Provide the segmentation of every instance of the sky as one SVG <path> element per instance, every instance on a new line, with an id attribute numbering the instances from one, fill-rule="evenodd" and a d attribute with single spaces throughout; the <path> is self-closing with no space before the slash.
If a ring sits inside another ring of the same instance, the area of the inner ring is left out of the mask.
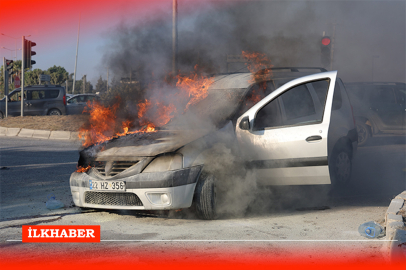
<path id="1" fill-rule="evenodd" d="M 166 8 L 172 10 L 172 0 L 150 0 L 146 1 L 138 0 L 133 1 L 123 0 L 108 1 L 102 0 L 0 0 L 0 33 L 8 36 L 0 35 L 0 46 L 14 51 L 0 49 L 0 57 L 14 58 L 17 46 L 17 59 L 21 61 L 21 49 L 23 36 L 37 44 L 33 49 L 37 54 L 31 58 L 37 62 L 32 68 L 47 69 L 55 65 L 64 67 L 70 73 L 74 72 L 79 19 L 80 23 L 79 45 L 77 67 L 77 80 L 87 73 L 87 80 L 95 81 L 101 75 L 105 78 L 107 71 L 101 62 L 101 49 L 106 41 L 105 33 L 124 22 L 131 23 L 156 15 L 159 10 Z"/>
<path id="2" fill-rule="evenodd" d="M 343 81 L 392 81 L 405 82 L 406 20 L 406 9 L 404 1 L 344 1 L 325 0 L 303 1 L 254 1 L 222 0 L 218 1 L 194 0 L 178 0 L 179 18 L 179 48 L 184 58 L 188 55 L 199 54 L 211 58 L 212 62 L 224 70 L 225 54 L 237 54 L 244 50 L 256 50 L 267 54 L 275 65 L 291 65 L 320 66 L 319 43 L 323 32 L 330 36 L 335 35 L 333 69 L 337 69 Z M 80 17 L 80 32 L 76 79 L 81 79 L 84 74 L 94 85 L 99 77 L 107 78 L 107 66 L 110 72 L 109 80 L 120 71 L 117 62 L 131 62 L 125 66 L 135 68 L 137 62 L 149 57 L 155 58 L 155 63 L 170 63 L 169 55 L 157 51 L 143 56 L 145 49 L 136 52 L 141 39 L 158 41 L 147 36 L 160 35 L 165 42 L 165 49 L 171 50 L 170 36 L 172 15 L 172 0 L 109 0 L 0 0 L 0 34 L 0 46 L 8 49 L 0 49 L 0 57 L 14 58 L 16 53 L 8 50 L 20 49 L 23 35 L 37 44 L 33 49 L 38 54 L 31 58 L 37 62 L 33 67 L 45 70 L 55 65 L 64 67 L 69 73 L 74 73 L 78 26 Z M 21 59 L 21 51 L 17 51 L 17 59 Z M 162 48 L 162 44 L 156 44 L 157 50 Z"/>

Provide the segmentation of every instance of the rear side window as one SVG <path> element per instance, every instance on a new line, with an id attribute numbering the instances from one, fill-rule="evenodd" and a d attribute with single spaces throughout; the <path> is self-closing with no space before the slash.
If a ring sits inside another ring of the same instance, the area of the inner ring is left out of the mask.
<path id="1" fill-rule="evenodd" d="M 370 101 L 374 103 L 391 103 L 396 104 L 396 99 L 395 94 L 392 88 L 390 87 L 375 87 L 371 90 L 370 95 Z"/>
<path id="2" fill-rule="evenodd" d="M 31 92 L 31 98 L 32 100 L 36 100 L 45 99 L 46 97 L 45 91 L 43 90 L 34 90 L 32 91 Z"/>
<path id="3" fill-rule="evenodd" d="M 48 92 L 47 90 L 48 96 L 48 98 L 57 98 L 59 95 L 59 90 L 49 90 Z"/>

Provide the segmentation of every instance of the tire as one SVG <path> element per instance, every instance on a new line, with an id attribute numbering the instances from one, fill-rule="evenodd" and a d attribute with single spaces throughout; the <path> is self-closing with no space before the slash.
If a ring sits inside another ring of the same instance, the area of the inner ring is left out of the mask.
<path id="1" fill-rule="evenodd" d="M 51 109 L 48 113 L 48 115 L 62 115 L 62 113 L 57 109 Z"/>
<path id="2" fill-rule="evenodd" d="M 216 218 L 216 194 L 215 179 L 213 175 L 202 175 L 199 180 L 196 186 L 194 198 L 194 202 L 195 210 L 197 216 L 202 219 L 208 220 L 212 220 Z"/>
<path id="3" fill-rule="evenodd" d="M 357 122 L 356 125 L 356 127 L 358 135 L 358 146 L 360 146 L 365 145 L 370 137 L 370 129 L 366 124 L 361 122 Z"/>
<path id="4" fill-rule="evenodd" d="M 0 111 L 0 119 L 3 119 L 4 118 L 4 114 Z"/>
<path id="5" fill-rule="evenodd" d="M 352 168 L 352 164 L 351 151 L 347 148 L 336 150 L 331 160 L 330 173 L 331 173 L 332 181 L 333 186 L 340 187 L 346 186 L 349 182 L 351 177 Z"/>

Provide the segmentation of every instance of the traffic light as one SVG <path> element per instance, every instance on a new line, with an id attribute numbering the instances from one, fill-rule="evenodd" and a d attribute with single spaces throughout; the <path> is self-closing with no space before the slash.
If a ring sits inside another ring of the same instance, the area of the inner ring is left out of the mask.
<path id="1" fill-rule="evenodd" d="M 323 67 L 327 68 L 330 66 L 331 60 L 331 41 L 330 37 L 326 36 L 323 36 L 321 40 L 321 63 Z"/>
<path id="2" fill-rule="evenodd" d="M 36 55 L 36 51 L 32 51 L 32 47 L 36 46 L 36 43 L 28 40 L 24 40 L 24 68 L 28 68 L 28 69 L 32 67 L 32 65 L 36 64 L 36 62 L 37 61 L 31 60 L 31 56 L 34 55 Z"/>
<path id="3" fill-rule="evenodd" d="M 6 58 L 6 66 L 8 67 L 6 67 L 9 78 L 11 77 L 14 72 L 13 69 L 13 60 L 7 60 Z"/>

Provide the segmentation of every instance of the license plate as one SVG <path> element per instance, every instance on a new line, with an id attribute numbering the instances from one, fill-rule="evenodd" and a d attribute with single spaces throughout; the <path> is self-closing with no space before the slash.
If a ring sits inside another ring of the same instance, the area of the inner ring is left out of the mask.
<path id="1" fill-rule="evenodd" d="M 125 183 L 124 181 L 101 181 L 89 180 L 89 186 L 90 190 L 105 190 L 120 191 L 124 191 L 126 190 Z"/>

